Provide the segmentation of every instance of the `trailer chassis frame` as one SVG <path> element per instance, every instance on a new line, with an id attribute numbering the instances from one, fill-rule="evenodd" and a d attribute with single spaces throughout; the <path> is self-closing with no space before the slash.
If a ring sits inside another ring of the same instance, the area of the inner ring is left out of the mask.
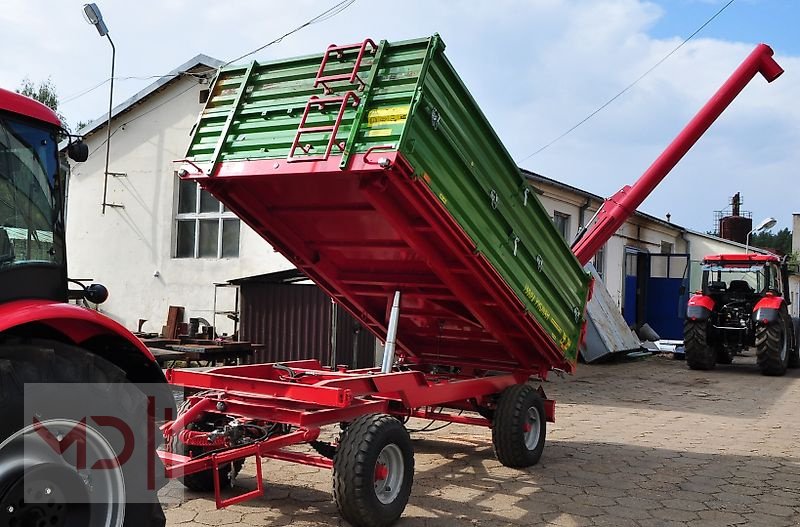
<path id="1" fill-rule="evenodd" d="M 323 427 L 351 421 L 366 414 L 389 414 L 404 420 L 411 417 L 492 428 L 492 421 L 479 415 L 463 415 L 463 411 L 473 411 L 480 407 L 493 408 L 495 397 L 508 387 L 541 378 L 532 371 L 495 372 L 463 371 L 446 367 L 443 372 L 436 368 L 403 367 L 389 373 L 381 373 L 380 368 L 349 370 L 345 366 L 326 368 L 316 359 L 289 362 L 223 367 L 201 372 L 175 369 L 166 370 L 166 378 L 171 385 L 198 392 L 187 396 L 187 404 L 177 417 L 162 427 L 166 445 L 172 445 L 175 438 L 186 444 L 205 445 L 212 449 L 209 454 L 192 457 L 165 450 L 158 451 L 168 478 L 176 478 L 208 470 L 213 470 L 215 502 L 219 509 L 262 495 L 264 487 L 261 459 L 268 458 L 324 468 L 333 468 L 333 461 L 325 457 L 286 449 L 292 446 L 310 443 L 317 440 Z M 188 430 L 187 425 L 202 419 L 204 415 L 224 416 L 233 419 L 279 424 L 283 426 L 282 432 L 260 440 L 236 445 L 227 445 L 207 432 Z M 251 457 L 256 461 L 256 489 L 228 498 L 222 497 L 218 467 Z M 545 399 L 545 417 L 550 423 L 555 421 L 555 400 Z"/>

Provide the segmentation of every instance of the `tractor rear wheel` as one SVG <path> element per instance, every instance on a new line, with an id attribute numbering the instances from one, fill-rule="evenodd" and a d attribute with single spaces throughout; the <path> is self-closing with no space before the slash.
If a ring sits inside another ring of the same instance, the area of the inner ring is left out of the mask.
<path id="1" fill-rule="evenodd" d="M 545 445 L 546 423 L 544 401 L 534 386 L 526 383 L 508 387 L 502 393 L 495 412 L 492 430 L 492 440 L 496 456 L 503 465 L 514 468 L 525 468 L 536 464 L 541 457 Z"/>
<path id="2" fill-rule="evenodd" d="M 792 318 L 793 335 L 794 337 L 793 341 L 794 345 L 790 351 L 788 363 L 788 368 L 796 368 L 800 367 L 800 319 L 796 318 Z"/>
<path id="3" fill-rule="evenodd" d="M 357 418 L 344 431 L 334 459 L 333 472 L 333 496 L 341 516 L 356 527 L 387 527 L 400 518 L 409 499 L 413 482 L 414 462 L 412 445 L 408 432 L 400 421 L 394 417 L 383 414 L 369 414 Z"/>
<path id="4" fill-rule="evenodd" d="M 684 342 L 686 362 L 690 369 L 697 370 L 709 370 L 713 369 L 716 363 L 716 351 L 712 345 L 708 341 L 708 321 L 695 321 L 687 320 L 684 325 Z"/>
<path id="5" fill-rule="evenodd" d="M 142 474 L 144 468 L 129 462 L 120 462 L 129 446 L 117 431 L 106 435 L 99 419 L 120 420 L 129 426 L 134 444 L 143 445 L 147 425 L 145 396 L 126 380 L 125 372 L 109 362 L 84 349 L 49 340 L 15 338 L 0 344 L 0 525 L 32 525 L 98 527 L 164 527 L 166 520 L 154 489 L 145 490 Z M 81 470 L 81 451 L 98 462 L 89 465 L 93 470 Z M 95 470 L 95 466 L 102 461 L 108 468 Z M 163 471 L 159 461 L 155 472 Z"/>
<path id="6" fill-rule="evenodd" d="M 785 374 L 789 364 L 789 360 L 792 353 L 789 325 L 791 321 L 783 307 L 778 321 L 766 326 L 759 326 L 756 330 L 755 340 L 757 351 L 757 363 L 763 375 L 772 376 L 781 376 Z"/>

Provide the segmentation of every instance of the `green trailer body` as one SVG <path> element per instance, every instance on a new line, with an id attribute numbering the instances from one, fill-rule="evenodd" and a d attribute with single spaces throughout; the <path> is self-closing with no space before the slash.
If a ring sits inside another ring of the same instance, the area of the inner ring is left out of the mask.
<path id="1" fill-rule="evenodd" d="M 380 162 L 382 156 L 399 153 L 416 181 L 423 182 L 473 243 L 475 254 L 484 257 L 523 307 L 521 317 L 532 317 L 552 342 L 543 344 L 528 340 L 529 352 L 539 367 L 573 369 L 585 321 L 585 310 L 592 279 L 582 268 L 547 213 L 445 55 L 443 41 L 436 35 L 429 38 L 398 42 L 364 43 L 360 48 L 269 62 L 224 67 L 211 86 L 208 101 L 194 129 L 187 156 L 201 183 L 274 244 L 269 228 L 260 225 L 252 205 L 238 208 L 235 197 L 223 191 L 224 183 L 210 183 L 223 167 L 256 165 L 280 171 L 296 169 L 305 171 L 335 162 L 343 173 L 359 177 L 354 165 L 359 159 Z M 351 303 L 345 306 L 375 331 L 362 306 Z M 338 286 L 312 275 L 335 299 Z M 560 358 L 541 359 L 542 348 L 558 349 Z"/>

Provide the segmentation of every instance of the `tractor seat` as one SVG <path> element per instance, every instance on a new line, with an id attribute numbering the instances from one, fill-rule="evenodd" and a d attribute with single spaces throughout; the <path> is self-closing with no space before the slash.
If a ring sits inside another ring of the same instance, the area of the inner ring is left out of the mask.
<path id="1" fill-rule="evenodd" d="M 732 280 L 728 289 L 728 293 L 742 293 L 751 294 L 755 291 L 750 286 L 747 281 L 743 280 Z"/>
<path id="2" fill-rule="evenodd" d="M 723 281 L 710 281 L 707 287 L 710 292 L 725 292 L 727 288 L 727 284 Z"/>

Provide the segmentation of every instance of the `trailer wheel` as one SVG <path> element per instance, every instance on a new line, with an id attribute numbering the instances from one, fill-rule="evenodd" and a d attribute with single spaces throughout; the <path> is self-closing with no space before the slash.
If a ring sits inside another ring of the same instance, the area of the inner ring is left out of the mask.
<path id="1" fill-rule="evenodd" d="M 79 448 L 71 445 L 60 452 L 46 440 L 41 440 L 43 429 L 58 440 L 78 430 L 84 430 L 80 442 L 95 459 L 117 460 L 125 446 L 112 434 L 104 435 L 91 419 L 84 426 L 86 407 L 102 416 L 118 418 L 128 424 L 137 443 L 147 426 L 143 410 L 145 398 L 127 382 L 124 372 L 111 363 L 84 349 L 53 341 L 27 339 L 0 344 L 0 525 L 16 526 L 147 527 L 165 527 L 166 520 L 155 491 L 147 491 L 147 502 L 143 503 L 145 496 L 133 496 L 138 474 L 130 471 L 130 466 L 114 467 L 86 475 L 75 469 L 74 460 Z M 36 399 L 61 401 L 75 411 L 46 406 L 37 408 L 35 415 L 42 428 L 29 424 L 25 414 L 24 384 L 41 384 Z M 73 395 L 86 401 L 84 408 L 79 401 L 72 402 L 63 389 L 63 383 L 76 384 L 76 390 L 84 390 L 92 396 Z M 156 474 L 163 469 L 156 465 Z"/>
<path id="2" fill-rule="evenodd" d="M 780 318 L 777 322 L 766 326 L 759 326 L 756 330 L 755 340 L 757 351 L 757 363 L 763 375 L 772 376 L 780 376 L 785 375 L 792 352 L 790 343 L 789 326 L 791 322 L 784 308 L 782 308 Z"/>
<path id="3" fill-rule="evenodd" d="M 498 403 L 492 429 L 492 440 L 496 456 L 503 465 L 514 468 L 522 468 L 534 465 L 539 461 L 545 445 L 546 425 L 544 403 L 536 388 L 530 384 L 521 384 L 508 387 L 503 392 Z"/>
<path id="4" fill-rule="evenodd" d="M 197 492 L 205 493 L 214 491 L 214 479 L 212 469 L 206 470 L 186 475 L 180 478 L 181 483 L 190 490 Z M 230 487 L 232 483 L 231 471 L 235 468 L 234 475 L 240 471 L 244 462 L 242 459 L 237 461 L 219 466 L 218 470 L 220 481 L 220 485 L 224 487 L 227 481 Z M 204 452 L 205 448 L 196 446 L 188 446 L 182 443 L 175 437 L 172 444 L 173 452 L 186 456 L 196 457 Z"/>
<path id="5" fill-rule="evenodd" d="M 333 474 L 333 496 L 341 516 L 356 527 L 383 527 L 391 525 L 400 518 L 408 501 L 413 483 L 414 460 L 410 437 L 402 423 L 392 416 L 381 414 L 370 414 L 358 418 L 346 428 L 334 459 Z"/>
<path id="6" fill-rule="evenodd" d="M 716 363 L 716 352 L 714 348 L 708 341 L 708 321 L 695 321 L 687 320 L 684 325 L 684 342 L 686 362 L 690 369 L 695 370 L 709 370 L 713 369 Z"/>

